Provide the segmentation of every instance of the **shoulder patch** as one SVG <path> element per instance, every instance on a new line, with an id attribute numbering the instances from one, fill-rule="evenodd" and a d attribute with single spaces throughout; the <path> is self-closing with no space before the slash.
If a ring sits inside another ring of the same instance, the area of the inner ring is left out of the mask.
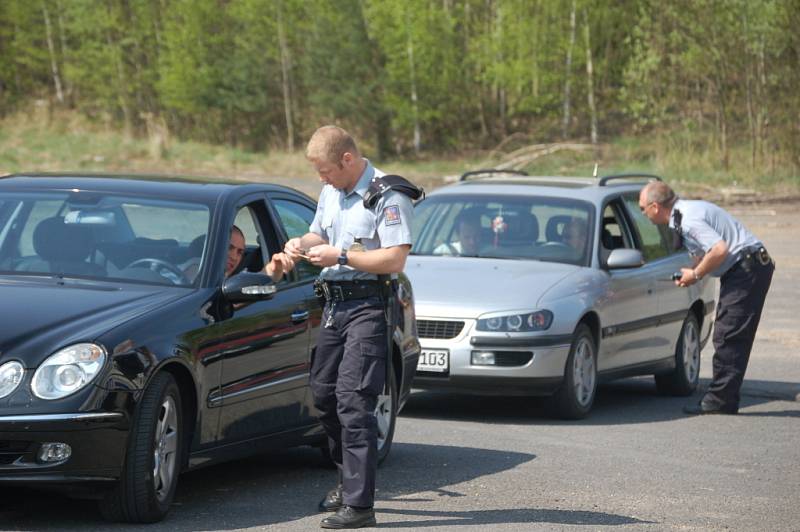
<path id="1" fill-rule="evenodd" d="M 386 226 L 401 224 L 401 219 L 399 207 L 395 205 L 385 207 L 383 213 L 384 213 L 385 223 Z"/>

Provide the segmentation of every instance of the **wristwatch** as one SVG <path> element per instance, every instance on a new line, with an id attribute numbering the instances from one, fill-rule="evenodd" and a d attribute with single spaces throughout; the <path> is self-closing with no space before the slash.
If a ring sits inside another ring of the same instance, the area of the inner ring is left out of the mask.
<path id="1" fill-rule="evenodd" d="M 343 266 L 347 264 L 348 262 L 347 252 L 346 250 L 342 250 L 341 254 L 338 258 L 337 260 L 338 264 Z"/>

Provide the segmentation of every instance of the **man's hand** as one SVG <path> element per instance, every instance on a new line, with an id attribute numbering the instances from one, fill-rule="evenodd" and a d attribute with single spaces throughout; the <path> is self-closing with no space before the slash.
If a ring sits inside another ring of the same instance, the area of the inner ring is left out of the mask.
<path id="1" fill-rule="evenodd" d="M 332 246 L 328 244 L 321 244 L 311 248 L 308 252 L 309 261 L 316 266 L 327 267 L 337 264 L 338 258 L 342 253 L 341 249 Z"/>
<path id="2" fill-rule="evenodd" d="M 290 260 L 295 261 L 302 259 L 303 252 L 301 238 L 296 237 L 287 241 L 284 248 L 284 253 Z"/>
<path id="3" fill-rule="evenodd" d="M 696 283 L 699 279 L 695 273 L 694 269 L 688 268 L 681 268 L 681 278 L 676 280 L 675 283 L 678 286 L 683 287 L 687 287 L 692 285 Z"/>
<path id="4" fill-rule="evenodd" d="M 277 282 L 282 278 L 284 274 L 292 270 L 295 265 L 295 261 L 290 258 L 286 253 L 277 253 L 272 256 L 270 261 L 265 268 L 265 273 L 272 278 L 273 282 Z"/>

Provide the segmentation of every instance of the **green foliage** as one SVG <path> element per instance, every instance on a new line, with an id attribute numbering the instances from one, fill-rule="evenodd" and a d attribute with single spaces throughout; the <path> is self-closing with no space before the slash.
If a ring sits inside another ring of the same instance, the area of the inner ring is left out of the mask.
<path id="1" fill-rule="evenodd" d="M 442 153 L 493 147 L 509 138 L 523 137 L 534 143 L 561 137 L 561 121 L 569 108 L 568 137 L 586 139 L 594 110 L 601 140 L 615 135 L 690 130 L 695 138 L 704 137 L 703 153 L 727 172 L 737 160 L 737 150 L 750 153 L 743 164 L 773 175 L 775 166 L 800 164 L 800 0 L 624 0 L 616 2 L 581 0 L 178 0 L 4 0 L 0 2 L 0 116 L 25 108 L 30 99 L 46 99 L 48 109 L 73 107 L 100 124 L 125 131 L 127 138 L 150 136 L 225 144 L 253 152 L 300 144 L 321 124 L 335 122 L 353 131 L 371 156 Z M 572 45 L 570 20 L 574 13 L 577 37 Z M 587 57 L 592 57 L 593 73 L 589 80 Z"/>

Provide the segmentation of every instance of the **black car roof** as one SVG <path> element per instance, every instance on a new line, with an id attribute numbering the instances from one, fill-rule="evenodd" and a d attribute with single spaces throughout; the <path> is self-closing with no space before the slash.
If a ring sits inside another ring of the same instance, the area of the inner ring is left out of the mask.
<path id="1" fill-rule="evenodd" d="M 266 192 L 289 192 L 306 196 L 305 194 L 294 189 L 280 185 L 250 182 L 214 177 L 209 178 L 152 174 L 66 173 L 31 173 L 27 174 L 14 174 L 0 177 L 0 190 L 78 190 L 95 192 L 126 193 L 151 196 L 169 197 L 206 202 L 215 200 L 234 191 L 244 193 L 249 191 L 242 188 Z"/>

